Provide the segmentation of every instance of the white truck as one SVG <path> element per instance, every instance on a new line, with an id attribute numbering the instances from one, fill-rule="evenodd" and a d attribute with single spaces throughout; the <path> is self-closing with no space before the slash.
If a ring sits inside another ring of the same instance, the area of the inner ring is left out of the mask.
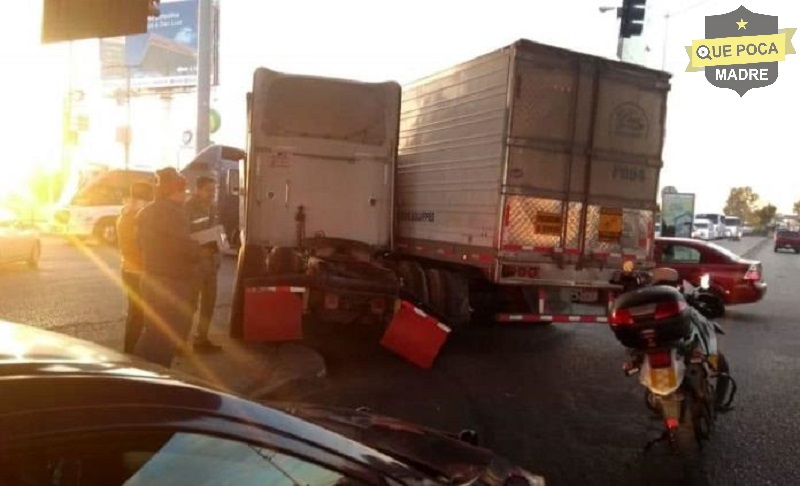
<path id="1" fill-rule="evenodd" d="M 395 83 L 366 83 L 278 73 L 264 68 L 257 70 L 249 103 L 248 155 L 242 172 L 243 236 L 231 322 L 232 335 L 241 337 L 249 308 L 245 296 L 250 288 L 303 289 L 302 310 L 330 320 L 353 319 L 365 314 L 386 317 L 393 313 L 392 302 L 399 294 L 451 326 L 467 322 L 475 313 L 502 321 L 551 322 L 606 322 L 609 303 L 619 289 L 608 283 L 612 272 L 629 260 L 643 267 L 654 267 L 654 217 L 664 135 L 669 74 L 522 40 L 401 88 Z"/>

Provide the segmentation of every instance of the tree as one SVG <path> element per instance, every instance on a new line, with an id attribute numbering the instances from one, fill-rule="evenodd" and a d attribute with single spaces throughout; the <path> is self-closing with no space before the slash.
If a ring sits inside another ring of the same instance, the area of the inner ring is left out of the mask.
<path id="1" fill-rule="evenodd" d="M 764 206 L 756 211 L 758 223 L 762 228 L 767 226 L 771 224 L 776 215 L 777 209 L 774 205 L 770 204 Z"/>
<path id="2" fill-rule="evenodd" d="M 737 187 L 731 188 L 724 210 L 725 215 L 735 216 L 739 217 L 742 221 L 750 221 L 755 209 L 755 205 L 759 198 L 758 194 L 753 191 L 751 187 Z"/>
<path id="3" fill-rule="evenodd" d="M 794 203 L 793 209 L 793 213 L 796 215 L 800 215 L 800 200 L 798 200 L 798 201 Z"/>

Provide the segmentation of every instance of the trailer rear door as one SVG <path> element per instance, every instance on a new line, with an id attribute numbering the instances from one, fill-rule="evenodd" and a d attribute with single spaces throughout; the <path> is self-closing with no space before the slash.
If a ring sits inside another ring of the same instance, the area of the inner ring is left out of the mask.
<path id="1" fill-rule="evenodd" d="M 584 261 L 601 260 L 627 255 L 645 259 L 652 258 L 653 216 L 660 172 L 668 80 L 667 74 L 574 54 L 565 56 L 564 51 L 524 42 L 517 44 L 507 168 L 504 187 L 505 201 L 502 246 L 507 251 L 532 251 L 543 254 L 583 255 Z"/>
<path id="2" fill-rule="evenodd" d="M 250 242 L 273 246 L 296 246 L 299 237 L 323 236 L 352 239 L 373 245 L 388 246 L 391 238 L 393 169 L 396 151 L 400 86 L 394 82 L 372 83 L 283 74 L 262 68 L 256 71 L 252 98 L 246 217 L 246 237 Z"/>

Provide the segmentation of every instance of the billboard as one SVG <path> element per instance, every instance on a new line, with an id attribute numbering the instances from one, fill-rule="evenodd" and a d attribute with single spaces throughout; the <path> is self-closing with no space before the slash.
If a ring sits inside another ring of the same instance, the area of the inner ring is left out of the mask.
<path id="1" fill-rule="evenodd" d="M 661 235 L 665 237 L 681 237 L 690 238 L 692 233 L 694 217 L 695 194 L 686 193 L 662 193 L 661 213 L 662 221 Z"/>
<path id="2" fill-rule="evenodd" d="M 182 88 L 197 86 L 198 36 L 198 0 L 179 0 L 171 2 L 162 2 L 160 7 L 161 13 L 158 18 L 148 18 L 148 33 L 130 36 L 104 39 L 100 39 L 101 75 L 105 83 L 123 88 L 129 80 L 131 89 L 150 88 Z M 217 84 L 218 9 L 215 5 L 212 9 L 212 84 Z"/>

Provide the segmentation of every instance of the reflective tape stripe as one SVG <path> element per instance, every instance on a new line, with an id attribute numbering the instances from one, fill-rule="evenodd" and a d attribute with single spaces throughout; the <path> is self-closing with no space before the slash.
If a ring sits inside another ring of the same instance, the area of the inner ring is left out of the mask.
<path id="1" fill-rule="evenodd" d="M 490 254 L 479 254 L 475 253 L 471 254 L 460 254 L 450 248 L 439 248 L 420 245 L 416 245 L 412 246 L 407 244 L 403 244 L 397 243 L 398 248 L 410 249 L 420 253 L 433 253 L 444 256 L 459 256 L 463 260 L 469 259 L 476 260 L 483 262 L 494 262 L 494 255 Z"/>
<path id="2" fill-rule="evenodd" d="M 585 316 L 563 315 L 551 315 L 529 314 L 500 314 L 495 317 L 498 322 L 545 322 L 568 323 L 608 323 L 608 318 L 604 316 Z"/>
<path id="3" fill-rule="evenodd" d="M 265 290 L 270 292 L 281 293 L 305 293 L 306 289 L 302 287 L 280 286 L 272 286 L 270 287 L 266 287 Z"/>

